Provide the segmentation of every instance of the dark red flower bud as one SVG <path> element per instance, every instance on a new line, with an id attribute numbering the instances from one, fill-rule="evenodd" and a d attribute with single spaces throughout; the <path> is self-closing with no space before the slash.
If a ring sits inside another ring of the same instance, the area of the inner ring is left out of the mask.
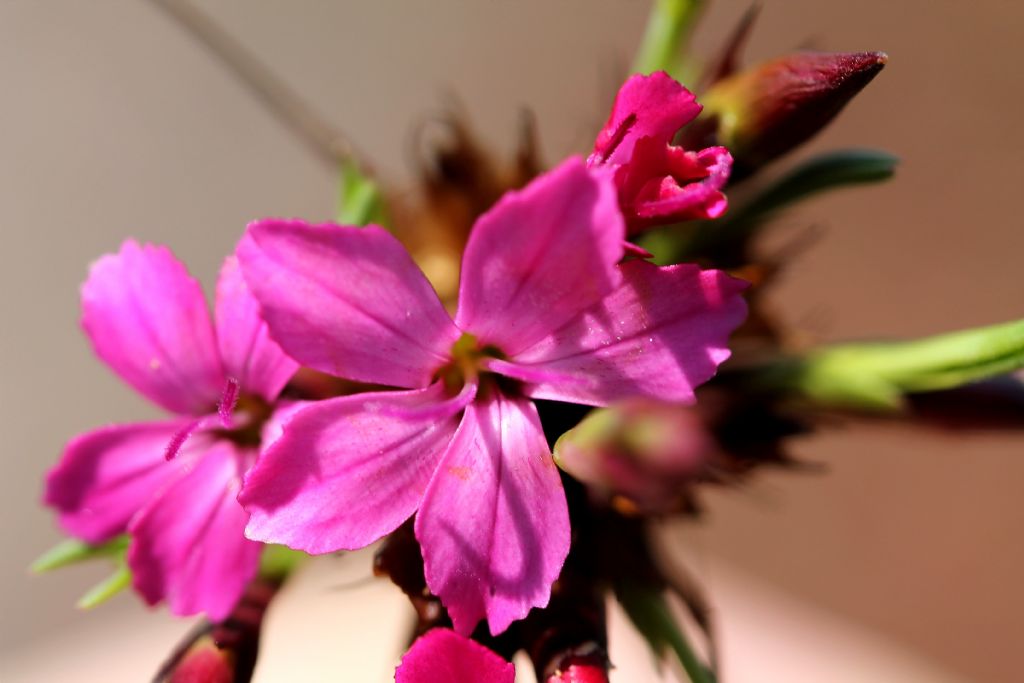
<path id="1" fill-rule="evenodd" d="M 829 123 L 839 112 L 886 64 L 887 56 L 881 52 L 835 53 L 800 52 L 763 63 L 717 82 L 701 97 L 704 109 L 699 120 L 684 133 L 684 144 L 689 147 L 711 144 L 725 145 L 732 153 L 737 169 L 748 172 L 802 144 Z"/>

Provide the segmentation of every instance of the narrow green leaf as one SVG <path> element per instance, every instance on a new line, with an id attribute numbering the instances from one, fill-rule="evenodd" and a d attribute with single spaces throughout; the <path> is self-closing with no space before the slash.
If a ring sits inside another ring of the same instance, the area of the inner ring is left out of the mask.
<path id="1" fill-rule="evenodd" d="M 60 542 L 42 555 L 30 565 L 30 570 L 34 573 L 42 573 L 92 559 L 119 555 L 126 549 L 129 540 L 127 535 L 121 535 L 103 544 L 93 545 L 74 539 L 66 539 Z"/>
<path id="2" fill-rule="evenodd" d="M 684 54 L 691 34 L 704 4 L 704 0 L 654 0 L 652 6 L 647 25 L 633 65 L 633 72 L 647 74 L 662 70 L 679 79 L 686 80 Z"/>
<path id="3" fill-rule="evenodd" d="M 76 605 L 81 609 L 91 609 L 105 602 L 130 585 L 131 581 L 131 572 L 124 562 L 118 564 L 113 574 L 96 585 L 80 598 Z"/>
<path id="4" fill-rule="evenodd" d="M 763 189 L 744 204 L 732 207 L 723 219 L 700 223 L 688 232 L 673 231 L 654 238 L 655 242 L 653 249 L 646 240 L 643 245 L 654 253 L 666 255 L 663 261 L 673 263 L 688 259 L 703 258 L 712 260 L 719 267 L 736 267 L 743 265 L 749 243 L 763 225 L 782 210 L 817 193 L 863 184 L 880 182 L 892 177 L 899 159 L 885 151 L 866 149 L 848 149 L 827 152 L 814 157 L 797 166 Z M 668 240 L 670 244 L 657 243 L 658 238 L 662 241 Z"/>
<path id="5" fill-rule="evenodd" d="M 943 390 L 1012 372 L 1024 367 L 1024 319 L 1001 324 L 937 335 L 921 339 L 901 342 L 843 344 L 818 349 L 801 358 L 782 361 L 764 369 L 761 378 L 762 382 L 799 393 L 819 403 L 835 406 L 882 410 L 892 410 L 901 407 L 904 394 Z"/>
<path id="6" fill-rule="evenodd" d="M 339 170 L 339 201 L 336 219 L 339 224 L 364 226 L 370 223 L 386 224 L 387 220 L 383 196 L 376 182 L 367 175 L 363 171 L 354 160 L 346 160 Z"/>
<path id="7" fill-rule="evenodd" d="M 715 676 L 699 659 L 672 615 L 664 594 L 660 589 L 634 582 L 623 581 L 615 585 L 615 594 L 631 621 L 648 643 L 656 659 L 660 661 L 667 646 L 671 648 L 690 679 L 694 683 L 715 683 Z"/>
<path id="8" fill-rule="evenodd" d="M 726 223 L 742 223 L 763 220 L 780 209 L 823 191 L 862 184 L 881 182 L 891 177 L 899 160 L 894 155 L 880 150 L 866 149 L 847 149 L 826 152 L 812 158 L 792 169 L 763 190 L 745 205 L 736 210 L 727 218 Z"/>

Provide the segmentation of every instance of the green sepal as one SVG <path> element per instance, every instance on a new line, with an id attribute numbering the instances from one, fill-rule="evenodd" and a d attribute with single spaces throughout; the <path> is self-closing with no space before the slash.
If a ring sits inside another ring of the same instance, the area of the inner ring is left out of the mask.
<path id="1" fill-rule="evenodd" d="M 815 402 L 829 406 L 888 411 L 901 409 L 905 394 L 938 391 L 1009 373 L 1024 367 L 1024 319 L 990 326 L 947 333 L 912 341 L 843 344 L 826 347 L 812 351 L 802 358 L 786 359 L 761 370 L 759 383 L 799 394 Z"/>
<path id="2" fill-rule="evenodd" d="M 630 620 L 647 642 L 660 665 L 667 648 L 672 650 L 692 683 L 715 683 L 715 675 L 700 661 L 671 612 L 664 592 L 655 587 L 634 581 L 622 581 L 615 584 L 614 588 L 615 594 Z"/>
<path id="3" fill-rule="evenodd" d="M 122 555 L 127 548 L 129 541 L 129 535 L 120 535 L 105 543 L 93 545 L 76 539 L 66 539 L 58 543 L 34 561 L 30 566 L 30 571 L 34 573 L 42 573 L 96 558 L 115 557 Z"/>
<path id="4" fill-rule="evenodd" d="M 685 60 L 685 51 L 691 35 L 704 5 L 704 0 L 654 0 L 645 30 L 633 64 L 633 73 L 649 74 L 656 71 L 665 71 L 678 80 L 688 83 L 694 74 L 688 73 L 691 69 Z"/>
<path id="5" fill-rule="evenodd" d="M 117 564 L 115 571 L 105 579 L 91 588 L 77 601 L 76 606 L 81 609 L 91 609 L 105 602 L 126 588 L 131 584 L 132 574 L 126 563 L 122 561 Z"/>
<path id="6" fill-rule="evenodd" d="M 283 580 L 293 572 L 309 555 L 301 551 L 295 550 L 282 545 L 272 544 L 266 544 L 262 551 L 258 573 L 261 578 L 275 580 Z"/>
<path id="7" fill-rule="evenodd" d="M 387 214 L 383 196 L 377 183 L 352 159 L 346 159 L 339 170 L 339 196 L 336 220 L 339 224 L 362 226 L 372 223 L 383 225 L 387 224 Z"/>

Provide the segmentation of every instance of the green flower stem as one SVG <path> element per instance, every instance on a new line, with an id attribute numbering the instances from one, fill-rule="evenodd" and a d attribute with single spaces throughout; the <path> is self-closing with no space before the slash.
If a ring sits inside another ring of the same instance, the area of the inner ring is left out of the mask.
<path id="1" fill-rule="evenodd" d="M 387 224 L 387 219 L 383 197 L 378 184 L 364 172 L 355 161 L 349 159 L 343 162 L 339 170 L 339 193 L 336 219 L 339 224 L 362 226 L 370 223 Z"/>
<path id="2" fill-rule="evenodd" d="M 685 65 L 683 54 L 689 41 L 690 35 L 703 6 L 703 0 L 654 0 L 646 28 L 633 65 L 633 72 L 648 74 L 655 71 L 663 70 L 677 78 L 682 77 Z"/>
<path id="3" fill-rule="evenodd" d="M 938 391 L 1009 373 L 1024 367 L 1024 319 L 1006 323 L 938 335 L 917 340 L 899 342 L 842 344 L 814 350 L 802 358 L 784 359 L 764 368 L 759 372 L 758 384 L 799 394 L 825 406 L 890 411 L 902 409 L 905 394 Z"/>
<path id="4" fill-rule="evenodd" d="M 715 683 L 715 676 L 699 659 L 672 615 L 663 592 L 658 588 L 635 581 L 623 581 L 615 584 L 615 594 L 636 628 L 647 640 L 659 662 L 666 645 L 673 651 L 692 683 Z"/>

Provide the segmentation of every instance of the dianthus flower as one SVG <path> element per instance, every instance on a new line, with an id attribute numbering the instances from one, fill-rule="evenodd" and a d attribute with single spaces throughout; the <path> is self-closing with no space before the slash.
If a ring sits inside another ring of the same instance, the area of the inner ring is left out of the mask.
<path id="1" fill-rule="evenodd" d="M 415 532 L 422 548 L 426 582 L 447 608 L 457 631 L 467 635 L 484 616 L 495 634 L 547 600 L 569 549 L 570 533 L 566 499 L 532 398 L 599 406 L 618 399 L 645 395 L 679 403 L 693 401 L 693 387 L 711 377 L 729 353 L 725 341 L 745 315 L 741 281 L 690 265 L 659 267 L 641 260 L 623 262 L 625 229 L 610 174 L 587 169 L 581 159 L 571 159 L 520 191 L 508 193 L 474 225 L 463 259 L 457 315 L 452 320 L 426 279 L 397 240 L 382 229 L 268 220 L 251 225 L 238 248 L 239 261 L 275 340 L 299 363 L 343 378 L 404 389 L 366 393 L 322 401 L 299 410 L 247 476 L 239 499 L 251 514 L 247 535 L 315 553 L 363 547 L 387 534 L 416 512 Z"/>
<path id="2" fill-rule="evenodd" d="M 167 248 L 126 241 L 118 254 L 106 255 L 94 263 L 82 290 L 82 325 L 98 356 L 140 394 L 177 416 L 171 419 L 109 426 L 80 435 L 69 442 L 58 465 L 48 475 L 44 501 L 58 510 L 60 523 L 70 535 L 98 544 L 126 531 L 132 534 L 127 556 L 135 588 L 150 605 L 166 599 L 172 612 L 181 616 L 204 612 L 214 621 L 226 617 L 257 570 L 261 545 L 243 537 L 247 516 L 236 500 L 242 475 L 255 460 L 260 440 L 279 427 L 281 409 L 274 418 L 274 401 L 297 367 L 267 335 L 266 326 L 232 256 L 224 263 L 217 286 L 215 327 L 199 284 Z"/>
<path id="3" fill-rule="evenodd" d="M 725 147 L 709 147 L 693 153 L 671 143 L 676 133 L 698 115 L 702 108 L 690 91 L 663 72 L 656 72 L 646 76 L 638 74 L 629 77 L 618 93 L 608 120 L 596 139 L 593 152 L 586 160 L 590 166 L 612 168 L 629 233 L 635 233 L 651 226 L 684 220 L 716 218 L 727 208 L 727 199 L 721 190 L 728 179 L 733 159 Z"/>

